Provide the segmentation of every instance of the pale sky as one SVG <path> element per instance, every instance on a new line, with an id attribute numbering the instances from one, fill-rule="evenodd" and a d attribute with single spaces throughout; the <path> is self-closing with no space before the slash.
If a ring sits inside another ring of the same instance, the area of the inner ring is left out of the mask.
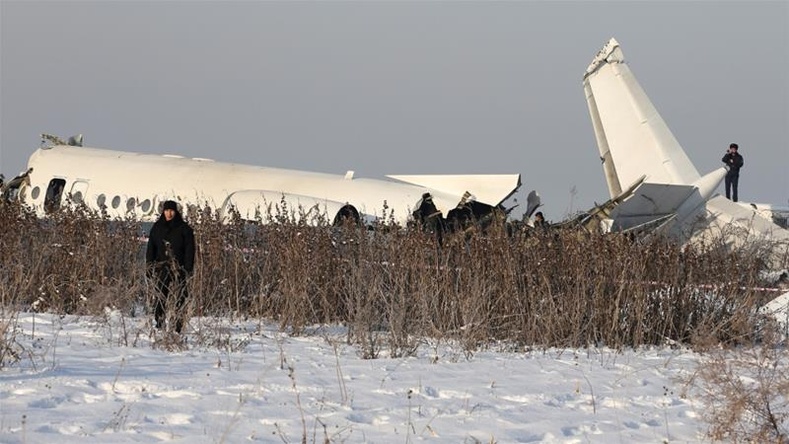
<path id="1" fill-rule="evenodd" d="M 383 178 L 384 174 L 479 173 L 520 173 L 524 184 L 517 196 L 524 206 L 526 194 L 534 188 L 541 194 L 547 218 L 555 221 L 609 198 L 581 84 L 586 66 L 611 36 L 618 40 L 631 69 L 701 174 L 717 169 L 730 142 L 738 142 L 746 163 L 740 178 L 740 200 L 789 205 L 789 2 L 538 1 L 510 2 L 407 2 L 109 1 L 0 1 L 0 170 L 8 179 L 24 169 L 43 132 L 65 137 L 83 133 L 86 145 L 128 151 L 180 154 L 223 161 L 342 174 L 354 169 L 357 177 Z"/>

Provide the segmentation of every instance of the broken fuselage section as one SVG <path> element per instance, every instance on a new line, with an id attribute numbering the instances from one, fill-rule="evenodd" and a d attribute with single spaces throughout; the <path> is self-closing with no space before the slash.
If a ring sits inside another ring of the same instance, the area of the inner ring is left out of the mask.
<path id="1" fill-rule="evenodd" d="M 520 174 L 480 175 L 411 175 L 387 176 L 390 180 L 355 178 L 353 171 L 340 175 L 219 162 L 210 159 L 119 151 L 50 142 L 31 154 L 25 176 L 15 179 L 13 188 L 4 185 L 4 194 L 17 196 L 43 216 L 68 203 L 85 205 L 91 209 L 104 212 L 111 217 L 133 217 L 149 223 L 159 217 L 164 200 L 176 200 L 183 205 L 193 205 L 218 211 L 223 218 L 236 217 L 264 222 L 287 219 L 317 224 L 322 221 L 337 224 L 349 218 L 362 223 L 384 222 L 404 225 L 421 215 L 418 210 L 427 199 L 432 202 L 442 221 L 448 224 L 461 215 L 479 220 L 505 208 L 501 204 L 521 186 Z"/>

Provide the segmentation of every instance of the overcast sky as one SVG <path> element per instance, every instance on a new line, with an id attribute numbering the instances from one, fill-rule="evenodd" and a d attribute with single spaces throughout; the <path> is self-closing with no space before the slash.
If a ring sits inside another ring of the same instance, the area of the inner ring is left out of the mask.
<path id="1" fill-rule="evenodd" d="M 740 200 L 789 204 L 789 2 L 657 2 L 569 1 L 541 2 L 294 2 L 168 1 L 164 2 L 34 1 L 0 0 L 0 171 L 10 178 L 24 169 L 43 132 L 65 137 L 82 132 L 86 145 L 120 150 L 179 154 L 233 162 L 343 174 L 352 168 L 358 177 L 382 178 L 386 174 L 474 173 L 522 173 L 521 202 L 532 188 L 541 193 L 546 216 L 553 221 L 609 198 L 581 84 L 584 71 L 597 51 L 613 36 L 620 43 L 632 71 L 702 174 L 717 168 L 729 142 L 738 142 L 747 163 L 740 178 Z"/>

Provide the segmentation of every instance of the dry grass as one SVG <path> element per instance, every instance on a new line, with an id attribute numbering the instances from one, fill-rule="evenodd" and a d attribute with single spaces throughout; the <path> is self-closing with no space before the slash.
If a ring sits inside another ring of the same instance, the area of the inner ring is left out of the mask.
<path id="1" fill-rule="evenodd" d="M 760 280 L 774 245 L 755 242 L 733 249 L 720 238 L 682 248 L 660 237 L 635 240 L 622 235 L 600 235 L 569 229 L 537 234 L 493 221 L 484 231 L 477 228 L 438 236 L 413 227 L 380 224 L 372 228 L 348 224 L 336 228 L 326 219 L 305 220 L 305 210 L 268 207 L 254 224 L 237 218 L 225 224 L 212 209 L 189 208 L 187 219 L 195 230 L 198 250 L 186 316 L 272 319 L 291 334 L 301 334 L 316 324 L 341 324 L 348 327 L 348 342 L 357 345 L 363 358 L 411 356 L 426 338 L 462 343 L 466 355 L 495 343 L 517 348 L 608 346 L 616 349 L 656 345 L 678 345 L 723 352 L 711 353 L 692 381 L 707 407 L 711 438 L 747 442 L 787 442 L 787 363 L 779 358 L 785 347 L 775 341 L 757 311 L 768 296 L 756 289 L 767 284 Z M 136 220 L 113 220 L 84 208 L 67 207 L 47 219 L 39 219 L 18 203 L 0 200 L 0 367 L 13 364 L 26 354 L 16 340 L 15 316 L 20 310 L 105 317 L 107 307 L 137 316 L 154 296 L 144 274 L 145 227 Z M 193 339 L 206 345 L 226 343 L 227 338 L 209 328 L 195 332 Z M 166 350 L 183 348 L 180 338 L 159 341 Z M 779 257 L 779 266 L 789 269 L 789 257 Z"/>
<path id="2" fill-rule="evenodd" d="M 414 228 L 380 225 L 372 229 L 351 224 L 335 228 L 325 221 L 309 224 L 299 217 L 300 209 L 269 209 L 257 224 L 237 219 L 225 224 L 209 209 L 190 208 L 186 217 L 195 229 L 198 246 L 195 273 L 190 283 L 191 315 L 270 318 L 295 335 L 314 324 L 340 323 L 349 326 L 349 342 L 361 344 L 364 356 L 374 358 L 384 349 L 393 356 L 410 355 L 424 337 L 460 340 L 470 352 L 495 341 L 542 347 L 610 346 L 615 348 L 676 343 L 698 346 L 747 343 L 755 339 L 755 313 L 764 296 L 752 288 L 760 286 L 761 252 L 752 245 L 734 251 L 719 243 L 682 248 L 658 237 L 638 242 L 621 235 L 602 235 L 570 230 L 539 234 L 507 229 L 503 223 L 492 223 L 483 233 L 476 230 L 445 234 L 440 245 L 434 235 Z M 144 228 L 136 220 L 112 220 L 85 209 L 65 209 L 46 220 L 39 219 L 14 202 L 3 202 L 0 211 L 0 285 L 3 308 L 95 315 L 108 306 L 129 313 L 152 295 L 144 274 Z"/>
<path id="3" fill-rule="evenodd" d="M 708 435 L 712 440 L 739 443 L 789 443 L 789 376 L 785 346 L 768 335 L 760 346 L 716 349 L 706 353 L 695 374 L 686 381 L 694 396 L 703 403 L 702 418 L 709 424 Z"/>

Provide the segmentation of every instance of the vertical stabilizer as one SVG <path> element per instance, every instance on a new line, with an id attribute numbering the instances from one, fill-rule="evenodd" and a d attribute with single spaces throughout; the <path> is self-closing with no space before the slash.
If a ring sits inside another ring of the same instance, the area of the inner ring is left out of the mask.
<path id="1" fill-rule="evenodd" d="M 635 78 L 625 62 L 623 54 L 616 39 L 611 39 L 595 57 L 587 69 L 583 81 L 588 105 L 611 197 L 621 194 L 621 188 L 637 181 L 642 175 L 646 175 L 646 182 L 669 184 L 692 184 L 701 177 Z"/>
<path id="2" fill-rule="evenodd" d="M 628 67 L 617 41 L 612 38 L 596 55 L 584 74 L 583 85 L 603 167 L 612 199 L 594 210 L 593 214 L 598 220 L 602 214 L 610 221 L 604 225 L 612 230 L 633 230 L 659 223 L 662 229 L 680 240 L 703 239 L 707 234 L 718 235 L 724 232 L 728 243 L 741 244 L 762 237 L 778 247 L 774 259 L 784 257 L 789 246 L 789 230 L 783 229 L 759 213 L 757 209 L 735 203 L 714 194 L 727 172 L 722 167 L 702 177 L 675 138 Z"/>

